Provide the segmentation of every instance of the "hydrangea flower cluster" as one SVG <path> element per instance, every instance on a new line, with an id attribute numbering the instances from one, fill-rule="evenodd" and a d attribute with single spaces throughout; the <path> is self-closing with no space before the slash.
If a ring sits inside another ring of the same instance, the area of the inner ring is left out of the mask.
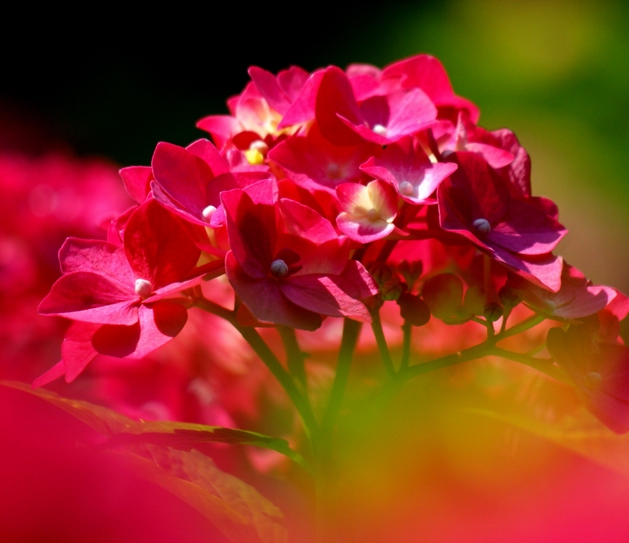
<path id="1" fill-rule="evenodd" d="M 228 100 L 229 114 L 204 117 L 196 125 L 211 136 L 184 147 L 164 142 L 157 145 L 150 166 L 127 167 L 120 172 L 127 190 L 137 204 L 110 224 L 106 241 L 68 238 L 59 255 L 63 274 L 40 305 L 39 312 L 73 320 L 62 345 L 62 360 L 35 382 L 40 386 L 62 376 L 73 381 L 98 354 L 138 360 L 176 337 L 185 327 L 190 309 L 199 308 L 224 318 L 238 329 L 279 380 L 310 429 L 329 426 L 337 408 L 334 389 L 320 425 L 308 407 L 302 352 L 295 341 L 295 330 L 317 332 L 328 319 L 346 319 L 341 349 L 354 350 L 361 322 L 369 324 L 389 377 L 404 379 L 444 366 L 491 355 L 517 360 L 573 384 L 590 410 L 615 432 L 629 432 L 629 350 L 619 337 L 619 322 L 629 314 L 629 298 L 611 287 L 594 285 L 553 251 L 566 234 L 553 201 L 532 194 L 530 156 L 509 129 L 489 131 L 479 126 L 479 108 L 455 94 L 443 66 L 432 56 L 419 55 L 382 68 L 353 64 L 345 70 L 332 66 L 309 73 L 294 66 L 275 75 L 255 66 L 248 70 L 251 80 L 241 94 Z M 508 350 L 500 342 L 546 322 L 550 360 Z M 411 366 L 409 346 L 421 352 L 416 329 L 432 325 L 441 339 L 440 358 Z M 397 306 L 395 320 L 402 321 L 404 354 L 399 368 L 392 363 L 388 346 L 398 341 L 383 323 Z M 286 362 L 280 363 L 255 329 L 277 328 L 285 342 Z M 454 339 L 454 326 L 469 322 L 487 335 L 479 344 Z M 233 305 L 225 303 L 225 277 L 233 291 Z"/>

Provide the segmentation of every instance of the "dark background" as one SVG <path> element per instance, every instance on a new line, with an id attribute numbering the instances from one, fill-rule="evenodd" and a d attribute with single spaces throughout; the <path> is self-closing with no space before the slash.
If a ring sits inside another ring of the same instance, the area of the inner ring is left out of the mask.
<path id="1" fill-rule="evenodd" d="M 254 64 L 275 73 L 296 63 L 309 71 L 332 64 L 344 67 L 355 61 L 381 66 L 425 51 L 441 59 L 457 93 L 478 103 L 482 113 L 480 124 L 489 129 L 508 127 L 514 131 L 533 159 L 533 194 L 550 197 L 559 205 L 561 221 L 571 230 L 557 251 L 594 281 L 629 291 L 629 6 L 624 0 L 446 0 L 439 2 L 390 0 L 377 6 L 353 3 L 330 7 L 309 3 L 282 10 L 271 3 L 248 7 L 237 3 L 209 4 L 194 9 L 182 3 L 161 9 L 152 6 L 141 16 L 99 5 L 79 13 L 61 12 L 58 5 L 36 10 L 26 5 L 22 14 L 5 18 L 0 40 L 0 148 L 15 144 L 39 152 L 53 141 L 81 155 L 107 156 L 121 166 L 149 164 L 156 144 L 165 140 L 182 146 L 208 134 L 195 128 L 195 122 L 206 115 L 226 113 L 225 99 L 240 92 L 248 81 L 247 68 Z"/>

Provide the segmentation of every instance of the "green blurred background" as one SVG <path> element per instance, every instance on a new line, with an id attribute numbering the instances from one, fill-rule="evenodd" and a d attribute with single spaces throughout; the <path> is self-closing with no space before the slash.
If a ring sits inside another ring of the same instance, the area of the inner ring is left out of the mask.
<path id="1" fill-rule="evenodd" d="M 351 62 L 366 62 L 380 66 L 420 52 L 432 53 L 444 63 L 457 93 L 473 100 L 481 107 L 481 125 L 489 129 L 512 128 L 532 156 L 534 193 L 552 198 L 560 207 L 560 219 L 571 230 L 558 251 L 595 281 L 629 291 L 629 152 L 629 5 L 619 0 L 467 0 L 432 2 L 391 0 L 374 9 L 364 4 L 346 4 L 332 12 L 318 7 L 306 15 L 274 12 L 268 4 L 250 8 L 234 7 L 230 18 L 220 17 L 210 4 L 200 13 L 177 6 L 162 14 L 153 8 L 145 20 L 109 10 L 99 15 L 98 21 L 79 17 L 80 24 L 71 23 L 58 13 L 57 23 L 37 29 L 23 21 L 27 40 L 38 45 L 28 52 L 5 33 L 0 44 L 4 52 L 0 80 L 0 106 L 5 117 L 28 120 L 38 126 L 39 133 L 65 143 L 79 153 L 109 156 L 121 165 L 148 164 L 156 142 L 164 140 L 183 145 L 204 135 L 193 126 L 204 115 L 226 112 L 225 98 L 241 91 L 247 80 L 246 67 L 255 64 L 275 72 L 294 63 L 310 70 L 333 63 L 344 67 Z M 47 146 L 31 135 L 32 151 L 40 151 Z M 15 125 L 5 124 L 5 133 Z"/>

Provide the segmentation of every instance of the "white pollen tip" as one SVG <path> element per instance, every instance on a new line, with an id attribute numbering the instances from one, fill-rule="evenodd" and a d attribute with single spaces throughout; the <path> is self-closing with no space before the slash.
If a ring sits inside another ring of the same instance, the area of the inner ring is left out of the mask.
<path id="1" fill-rule="evenodd" d="M 153 291 L 153 287 L 150 281 L 143 279 L 136 279 L 134 287 L 134 290 L 137 295 L 144 299 L 150 296 Z"/>
<path id="2" fill-rule="evenodd" d="M 483 218 L 480 218 L 473 221 L 472 225 L 477 234 L 484 235 L 488 234 L 491 230 L 491 226 L 488 220 Z"/>
<path id="3" fill-rule="evenodd" d="M 272 262 L 270 266 L 270 270 L 272 275 L 276 277 L 282 277 L 286 276 L 289 270 L 288 266 L 282 259 L 277 259 Z"/>
<path id="4" fill-rule="evenodd" d="M 254 140 L 249 146 L 249 150 L 254 150 L 258 152 L 264 156 L 268 153 L 269 148 L 268 146 L 264 141 L 260 140 Z"/>
<path id="5" fill-rule="evenodd" d="M 407 181 L 404 181 L 399 184 L 399 190 L 401 194 L 406 196 L 410 196 L 412 195 L 414 191 L 414 187 L 411 183 Z"/>
<path id="6" fill-rule="evenodd" d="M 385 135 L 387 131 L 386 127 L 380 124 L 377 124 L 372 127 L 372 131 L 377 134 L 383 136 Z"/>
<path id="7" fill-rule="evenodd" d="M 209 222 L 216 211 L 217 209 L 214 205 L 209 205 L 202 211 L 202 215 L 205 220 Z"/>

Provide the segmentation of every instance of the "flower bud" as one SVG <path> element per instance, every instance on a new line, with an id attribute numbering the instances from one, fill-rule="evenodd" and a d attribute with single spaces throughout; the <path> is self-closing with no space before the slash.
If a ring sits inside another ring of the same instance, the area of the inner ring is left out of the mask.
<path id="1" fill-rule="evenodd" d="M 425 282 L 422 289 L 422 297 L 430 309 L 431 314 L 440 319 L 448 319 L 456 317 L 460 310 L 463 294 L 463 282 L 459 277 L 451 273 L 443 273 L 432 277 Z"/>
<path id="2" fill-rule="evenodd" d="M 374 281 L 381 287 L 388 281 L 393 278 L 393 273 L 390 267 L 385 264 L 377 263 L 372 265 L 369 270 Z"/>
<path id="3" fill-rule="evenodd" d="M 410 290 L 421 275 L 423 271 L 423 263 L 420 259 L 411 263 L 407 260 L 403 260 L 398 264 L 397 269 L 398 273 L 400 273 L 407 283 Z"/>
<path id="4" fill-rule="evenodd" d="M 515 290 L 507 286 L 503 286 L 499 291 L 498 294 L 501 302 L 505 308 L 510 309 L 518 305 L 521 301 L 521 299 Z"/>
<path id="5" fill-rule="evenodd" d="M 383 300 L 388 301 L 393 301 L 398 299 L 402 293 L 406 292 L 406 285 L 395 278 L 390 279 L 383 284 L 380 290 L 381 294 Z"/>
<path id="6" fill-rule="evenodd" d="M 424 326 L 430 319 L 430 310 L 427 304 L 418 296 L 407 292 L 402 294 L 401 294 L 397 301 L 400 308 L 400 314 L 404 320 L 414 326 Z"/>
<path id="7" fill-rule="evenodd" d="M 494 322 L 498 320 L 503 316 L 504 312 L 502 307 L 499 303 L 495 302 L 489 302 L 484 306 L 483 315 L 488 322 Z"/>

